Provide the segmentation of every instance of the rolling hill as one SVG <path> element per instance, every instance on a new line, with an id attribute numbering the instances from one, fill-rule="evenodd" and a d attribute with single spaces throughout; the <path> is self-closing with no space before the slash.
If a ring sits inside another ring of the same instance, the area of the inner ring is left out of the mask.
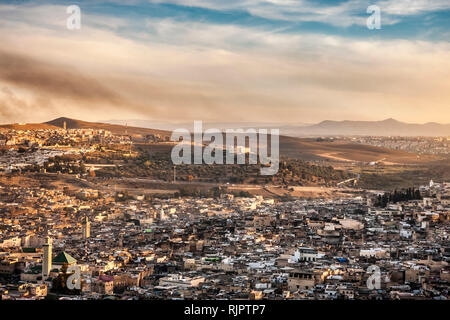
<path id="1" fill-rule="evenodd" d="M 367 145 L 355 144 L 357 143 L 317 141 L 314 139 L 280 136 L 280 154 L 288 157 L 306 160 L 323 160 L 350 161 L 373 162 L 381 161 L 385 163 L 418 164 L 437 160 L 438 157 L 426 155 L 419 155 L 412 153 Z"/>
<path id="2" fill-rule="evenodd" d="M 133 127 L 121 125 L 103 123 L 91 122 L 84 121 L 62 117 L 44 123 L 44 125 L 50 125 L 55 127 L 64 128 L 64 121 L 66 124 L 66 129 L 98 129 L 109 130 L 114 134 L 125 135 L 123 134 L 134 135 L 140 135 L 144 136 L 150 134 L 158 134 L 162 136 L 170 136 L 170 131 L 151 129 L 147 128 Z"/>
<path id="3" fill-rule="evenodd" d="M 227 122 L 203 123 L 203 129 L 214 128 L 222 129 L 227 128 L 241 128 L 245 129 L 250 128 L 279 128 L 282 135 L 297 137 L 340 136 L 364 135 L 383 136 L 450 136 L 450 124 L 429 123 L 421 124 L 416 124 L 401 122 L 394 119 L 387 119 L 382 121 L 334 121 L 326 120 L 316 124 L 296 123 L 298 124 L 274 123 L 263 123 L 241 122 L 233 123 Z M 125 124 L 145 128 L 154 128 L 171 131 L 177 128 L 186 128 L 193 131 L 193 122 L 179 123 L 173 123 L 155 122 L 147 120 L 108 120 L 104 123 L 123 125 Z"/>
<path id="4" fill-rule="evenodd" d="M 58 127 L 48 124 L 37 123 L 35 124 L 22 124 L 17 123 L 13 124 L 8 124 L 0 125 L 0 129 L 7 130 L 18 130 L 16 131 L 23 130 L 43 130 L 47 129 L 49 130 L 54 129 L 58 129 Z"/>
<path id="5" fill-rule="evenodd" d="M 381 161 L 388 163 L 417 164 L 437 160 L 438 157 L 419 155 L 411 153 L 372 146 L 343 142 L 339 142 L 317 141 L 313 139 L 285 136 L 280 136 L 280 155 L 292 158 L 300 159 L 308 161 L 317 160 L 350 161 L 360 161 L 364 162 Z M 65 121 L 67 129 L 102 129 L 111 131 L 112 133 L 121 135 L 144 136 L 150 134 L 158 134 L 162 136 L 170 136 L 171 132 L 169 131 L 127 126 L 115 124 L 90 122 L 63 117 L 39 124 L 17 124 L 0 126 L 0 128 L 21 130 L 63 128 Z M 161 149 L 157 144 L 152 147 L 170 152 L 171 147 L 167 145 Z M 341 126 L 347 127 L 347 124 L 338 124 L 337 127 Z M 388 123 L 393 123 L 393 121 L 389 120 Z M 329 129 L 328 125 L 324 126 Z"/>

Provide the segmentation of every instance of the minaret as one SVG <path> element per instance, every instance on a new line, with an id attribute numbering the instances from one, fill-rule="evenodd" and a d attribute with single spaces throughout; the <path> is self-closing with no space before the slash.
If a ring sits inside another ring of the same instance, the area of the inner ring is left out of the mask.
<path id="1" fill-rule="evenodd" d="M 43 280 L 44 280 L 48 277 L 52 267 L 52 241 L 50 237 L 47 237 L 46 242 L 43 246 L 42 272 L 42 276 Z"/>
<path id="2" fill-rule="evenodd" d="M 83 235 L 84 239 L 86 239 L 90 238 L 90 223 L 87 216 L 86 216 L 83 222 Z"/>
<path id="3" fill-rule="evenodd" d="M 82 228 L 84 243 L 84 259 L 87 259 L 88 251 L 88 238 L 90 238 L 90 223 L 87 216 L 86 215 L 82 223 Z"/>
<path id="4" fill-rule="evenodd" d="M 123 242 L 124 234 L 122 231 L 119 235 L 119 248 L 121 248 L 122 250 L 123 246 Z"/>

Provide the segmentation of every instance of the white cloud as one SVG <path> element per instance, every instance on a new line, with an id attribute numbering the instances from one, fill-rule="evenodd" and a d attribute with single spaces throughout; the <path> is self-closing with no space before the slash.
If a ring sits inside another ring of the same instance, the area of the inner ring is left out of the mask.
<path id="1" fill-rule="evenodd" d="M 383 11 L 389 14 L 398 15 L 413 15 L 443 10 L 450 10 L 450 0 L 383 0 L 376 3 L 381 7 Z"/>
<path id="2" fill-rule="evenodd" d="M 391 117 L 413 121 L 450 121 L 448 106 L 450 99 L 450 83 L 442 80 L 450 77 L 450 43 L 404 40 L 374 41 L 316 34 L 289 34 L 255 28 L 192 22 L 181 22 L 171 19 L 147 20 L 147 27 L 152 32 L 134 35 L 139 41 L 116 34 L 113 27 L 105 29 L 85 23 L 80 31 L 68 31 L 58 24 L 48 28 L 41 27 L 50 12 L 37 16 L 31 8 L 15 10 L 14 15 L 5 16 L 0 24 L 0 39 L 4 49 L 19 57 L 27 57 L 61 72 L 98 83 L 105 92 L 115 92 L 121 99 L 100 99 L 97 94 L 93 100 L 74 99 L 35 83 L 12 81 L 14 74 L 0 79 L 0 88 L 7 88 L 0 100 L 7 101 L 8 110 L 14 110 L 12 102 L 19 104 L 17 111 L 24 116 L 33 117 L 29 110 L 41 104 L 40 116 L 66 115 L 94 120 L 105 118 L 105 113 L 112 117 L 129 118 L 139 116 L 147 118 L 164 119 L 243 120 L 241 119 L 291 121 L 296 118 L 299 122 L 317 121 L 325 119 L 361 119 Z M 96 16 L 97 25 L 103 25 L 102 16 Z M 49 7 L 54 12 L 60 12 L 59 8 Z M 28 74 L 26 68 L 20 73 Z"/>
<path id="3" fill-rule="evenodd" d="M 377 1 L 361 0 L 350 0 L 332 5 L 319 4 L 313 1 L 301 0 L 231 0 L 227 1 L 219 0 L 148 0 L 152 3 L 169 3 L 178 5 L 198 7 L 206 8 L 216 10 L 240 10 L 248 12 L 254 16 L 271 19 L 294 21 L 322 22 L 323 23 L 341 27 L 347 27 L 353 25 L 365 25 L 366 21 L 365 14 L 368 6 L 374 4 L 379 5 L 382 10 L 384 25 L 396 24 L 400 21 L 399 17 L 423 13 L 450 9 L 450 1 L 446 0 L 381 0 Z"/>

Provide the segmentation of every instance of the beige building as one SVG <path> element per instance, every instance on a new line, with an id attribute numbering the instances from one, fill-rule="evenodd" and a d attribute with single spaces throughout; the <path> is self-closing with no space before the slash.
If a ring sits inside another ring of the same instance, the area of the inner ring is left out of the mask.
<path id="1" fill-rule="evenodd" d="M 51 238 L 47 237 L 47 241 L 46 242 L 43 246 L 43 250 L 42 269 L 42 276 L 44 280 L 48 277 L 52 267 L 52 242 Z"/>
<path id="2" fill-rule="evenodd" d="M 311 289 L 315 286 L 316 282 L 315 277 L 313 272 L 309 271 L 300 271 L 296 270 L 298 271 L 291 271 L 289 274 L 288 283 L 288 287 L 289 291 L 294 292 L 300 290 L 306 290 Z"/>
<path id="3" fill-rule="evenodd" d="M 101 294 L 110 295 L 114 293 L 114 281 L 110 280 L 111 281 L 100 280 L 96 280 L 91 283 L 91 290 L 94 292 L 100 293 Z"/>

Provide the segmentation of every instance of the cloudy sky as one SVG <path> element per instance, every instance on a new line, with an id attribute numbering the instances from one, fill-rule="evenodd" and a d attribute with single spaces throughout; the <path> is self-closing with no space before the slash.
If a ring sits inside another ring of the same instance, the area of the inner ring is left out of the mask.
<path id="1" fill-rule="evenodd" d="M 157 121 L 225 121 L 309 123 L 325 120 L 379 120 L 391 118 L 409 122 L 433 122 L 450 123 L 450 0 L 191 0 L 29 1 L 0 1 L 0 123 L 19 122 L 40 122 L 63 116 L 91 121 L 114 119 L 149 119 Z M 73 3 L 81 7 L 81 30 L 67 30 L 67 7 Z M 368 5 L 378 5 L 381 10 L 381 29 L 369 30 L 366 25 Z"/>

